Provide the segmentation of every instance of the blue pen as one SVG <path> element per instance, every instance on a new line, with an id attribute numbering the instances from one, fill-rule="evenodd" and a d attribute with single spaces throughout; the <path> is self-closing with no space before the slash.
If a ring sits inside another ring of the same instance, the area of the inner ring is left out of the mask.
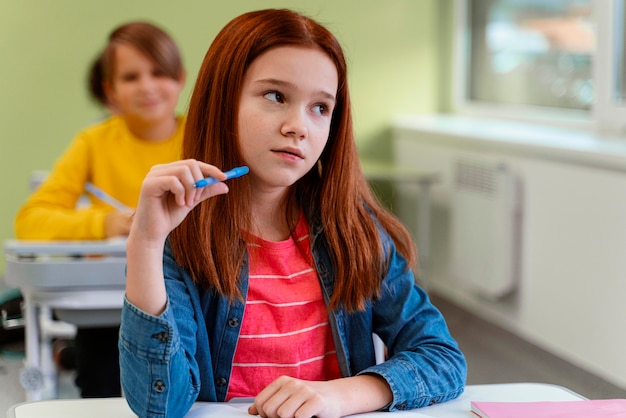
<path id="1" fill-rule="evenodd" d="M 225 172 L 226 176 L 227 176 L 225 180 L 231 179 L 243 176 L 249 172 L 249 168 L 246 166 L 240 166 L 242 167 L 237 167 Z M 198 181 L 194 184 L 194 187 L 199 188 L 203 188 L 222 181 L 217 179 L 213 177 L 207 177 L 209 178 L 202 179 Z"/>
<path id="2" fill-rule="evenodd" d="M 88 182 L 85 186 L 86 191 L 90 193 L 103 202 L 108 204 L 113 207 L 119 211 L 127 213 L 132 213 L 133 209 L 125 205 L 102 190 L 93 184 Z"/>

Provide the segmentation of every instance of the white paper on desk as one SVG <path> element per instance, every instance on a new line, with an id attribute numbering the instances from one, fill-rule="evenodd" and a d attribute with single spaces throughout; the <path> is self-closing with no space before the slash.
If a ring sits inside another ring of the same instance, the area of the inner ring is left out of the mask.
<path id="1" fill-rule="evenodd" d="M 251 418 L 247 411 L 250 404 L 248 403 L 221 403 L 202 403 L 194 404 L 189 412 L 185 416 L 185 418 L 196 418 L 217 417 L 221 418 L 240 417 L 244 417 Z"/>
<path id="2" fill-rule="evenodd" d="M 372 412 L 347 416 L 346 418 L 351 417 L 356 417 L 379 418 L 395 418 L 399 417 L 410 418 L 408 417 L 415 418 L 431 418 L 430 416 L 418 413 L 416 410 L 410 410 L 408 411 L 381 412 Z"/>
<path id="3" fill-rule="evenodd" d="M 198 418 L 217 417 L 221 418 L 240 417 L 244 417 L 251 418 L 247 411 L 251 403 L 202 403 L 195 404 L 185 418 Z M 400 417 L 413 418 L 430 418 L 429 416 L 421 414 L 415 411 L 397 411 L 392 413 L 386 412 L 373 412 L 355 415 L 351 415 L 348 417 L 386 418 L 396 418 Z"/>

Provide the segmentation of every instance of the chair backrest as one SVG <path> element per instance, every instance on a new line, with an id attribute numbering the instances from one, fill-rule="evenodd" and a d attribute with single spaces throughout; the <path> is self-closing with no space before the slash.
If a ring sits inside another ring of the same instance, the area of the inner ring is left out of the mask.
<path id="1" fill-rule="evenodd" d="M 45 170 L 36 170 L 31 173 L 29 185 L 31 191 L 33 191 L 37 189 L 45 180 L 48 176 L 49 172 Z"/>

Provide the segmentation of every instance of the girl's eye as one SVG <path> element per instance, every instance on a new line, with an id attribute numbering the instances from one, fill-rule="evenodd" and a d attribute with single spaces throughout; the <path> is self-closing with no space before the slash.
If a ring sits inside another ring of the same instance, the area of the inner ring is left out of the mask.
<path id="1" fill-rule="evenodd" d="M 324 104 L 318 104 L 313 107 L 313 111 L 318 114 L 321 115 L 326 115 L 328 112 L 328 107 Z"/>
<path id="2" fill-rule="evenodd" d="M 263 95 L 266 99 L 274 102 L 281 103 L 283 102 L 283 98 L 281 94 L 279 92 L 275 91 L 270 91 L 272 92 L 268 92 Z"/>

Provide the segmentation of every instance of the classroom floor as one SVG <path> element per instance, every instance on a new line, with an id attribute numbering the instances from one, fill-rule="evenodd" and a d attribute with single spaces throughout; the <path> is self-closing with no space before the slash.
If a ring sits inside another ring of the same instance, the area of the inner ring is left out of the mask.
<path id="1" fill-rule="evenodd" d="M 442 311 L 448 322 L 452 334 L 458 341 L 468 360 L 469 369 L 468 384 L 476 384 L 514 382 L 542 382 L 564 386 L 588 398 L 626 398 L 626 389 L 619 388 L 556 357 L 534 346 L 504 330 L 474 316 L 442 298 L 432 294 L 433 303 Z M 7 409 L 12 405 L 24 401 L 24 393 L 19 383 L 19 370 L 22 365 L 23 343 L 17 342 L 3 348 L 0 359 L 0 416 L 4 416 Z M 74 375 L 70 372 L 65 372 L 60 375 L 59 390 L 59 398 L 77 398 L 78 393 L 73 383 Z"/>
<path id="2" fill-rule="evenodd" d="M 21 341 L 1 346 L 0 357 L 0 388 L 0 417 L 4 417 L 8 409 L 13 405 L 21 402 L 25 402 L 25 393 L 19 382 L 20 370 L 23 365 L 24 355 L 23 357 L 24 345 Z M 59 390 L 59 398 L 68 399 L 79 398 L 79 393 L 74 384 L 74 372 L 65 371 L 60 373 L 58 386 Z"/>

